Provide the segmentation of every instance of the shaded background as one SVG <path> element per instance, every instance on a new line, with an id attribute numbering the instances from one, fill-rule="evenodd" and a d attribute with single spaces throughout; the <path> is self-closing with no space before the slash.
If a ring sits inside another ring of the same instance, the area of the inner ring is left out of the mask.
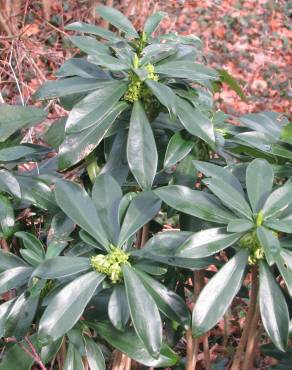
<path id="1" fill-rule="evenodd" d="M 219 1 L 155 0 L 123 0 L 117 1 L 73 0 L 0 0 L 0 100 L 11 104 L 32 103 L 31 96 L 44 81 L 54 78 L 54 72 L 68 58 L 79 52 L 70 46 L 64 26 L 73 21 L 80 20 L 108 26 L 95 12 L 95 4 L 104 4 L 116 7 L 130 17 L 136 27 L 140 27 L 147 16 L 157 10 L 165 10 L 170 15 L 163 22 L 159 32 L 175 31 L 185 34 L 194 34 L 202 39 L 207 62 L 214 67 L 227 69 L 241 84 L 248 98 L 248 103 L 241 101 L 235 93 L 226 88 L 216 98 L 222 109 L 228 113 L 239 114 L 252 111 L 275 110 L 288 115 L 291 111 L 291 98 L 292 56 L 291 52 L 292 30 L 292 2 L 280 0 L 223 0 Z M 51 120 L 67 113 L 55 102 L 51 102 L 49 108 Z"/>

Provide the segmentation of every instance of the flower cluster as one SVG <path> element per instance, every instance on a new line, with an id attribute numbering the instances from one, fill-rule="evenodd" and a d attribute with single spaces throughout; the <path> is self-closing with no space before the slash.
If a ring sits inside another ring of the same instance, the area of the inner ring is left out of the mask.
<path id="1" fill-rule="evenodd" d="M 132 103 L 142 98 L 145 98 L 148 94 L 147 95 L 148 90 L 145 86 L 141 80 L 134 72 L 130 72 L 129 74 L 130 82 L 128 89 L 123 98 L 123 99 Z M 155 74 L 155 69 L 153 65 L 149 64 L 144 67 L 145 68 L 147 72 L 147 78 L 151 80 L 156 81 L 158 80 L 158 75 Z"/>
<path id="2" fill-rule="evenodd" d="M 90 261 L 93 268 L 97 271 L 106 274 L 112 282 L 114 284 L 120 282 L 122 278 L 122 272 L 121 265 L 126 263 L 129 264 L 128 260 L 129 258 L 129 254 L 120 249 L 116 247 L 112 247 L 110 253 L 106 255 L 101 254 L 91 257 Z"/>
<path id="3" fill-rule="evenodd" d="M 256 232 L 250 232 L 242 237 L 239 242 L 240 247 L 245 248 L 249 250 L 250 254 L 248 261 L 250 265 L 255 265 L 260 260 L 264 258 L 264 251 L 257 237 Z"/>

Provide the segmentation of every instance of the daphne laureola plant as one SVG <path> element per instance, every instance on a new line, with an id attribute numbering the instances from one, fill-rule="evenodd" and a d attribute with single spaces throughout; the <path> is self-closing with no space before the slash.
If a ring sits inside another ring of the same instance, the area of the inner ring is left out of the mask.
<path id="1" fill-rule="evenodd" d="M 235 353 L 220 360 L 225 368 L 253 370 L 256 345 L 262 325 L 271 344 L 263 346 L 263 353 L 275 357 L 285 365 L 287 348 L 291 334 L 292 284 L 292 184 L 290 178 L 292 174 L 291 125 L 287 119 L 273 112 L 254 113 L 235 118 L 214 109 L 213 94 L 225 82 L 244 99 L 240 85 L 225 71 L 207 67 L 203 62 L 200 40 L 194 36 L 181 36 L 175 33 L 152 36 L 166 13 L 158 12 L 148 18 L 142 31 L 136 31 L 130 21 L 116 9 L 98 6 L 96 11 L 115 28 L 116 32 L 81 22 L 70 23 L 66 28 L 86 35 L 69 37 L 71 41 L 80 51 L 80 56 L 66 61 L 56 73 L 57 79 L 44 84 L 34 95 L 37 100 L 59 99 L 59 103 L 69 112 L 68 116 L 54 123 L 45 134 L 41 145 L 23 143 L 23 130 L 42 121 L 47 116 L 41 108 L 0 105 L 0 233 L 2 248 L 0 255 L 0 292 L 4 301 L 0 306 L 0 334 L 5 338 L 0 369 L 17 369 L 16 358 L 21 362 L 23 370 L 30 369 L 34 362 L 43 368 L 86 369 L 126 368 L 123 361 L 134 361 L 148 367 L 183 369 L 194 369 L 200 345 L 199 338 L 204 338 L 204 367 L 210 369 L 207 334 L 224 318 L 227 322 L 237 296 L 243 297 L 248 306 L 247 314 L 240 341 Z M 23 172 L 21 163 L 38 162 L 35 169 Z M 180 226 L 180 230 L 163 231 L 165 221 Z M 21 216 L 29 210 L 28 220 Z M 194 308 L 189 307 L 195 295 Z M 221 340 L 210 335 L 210 341 Z M 73 180 L 65 180 L 67 172 Z M 229 124 L 232 118 L 237 124 Z"/>

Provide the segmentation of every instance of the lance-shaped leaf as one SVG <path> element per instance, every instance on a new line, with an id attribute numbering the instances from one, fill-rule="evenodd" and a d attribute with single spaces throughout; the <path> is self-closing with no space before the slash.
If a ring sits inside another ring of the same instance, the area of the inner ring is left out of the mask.
<path id="1" fill-rule="evenodd" d="M 156 173 L 158 158 L 158 156 L 154 136 L 149 122 L 141 102 L 136 101 L 133 106 L 131 117 L 127 145 L 127 156 L 130 169 L 141 188 L 151 188 Z"/>
<path id="2" fill-rule="evenodd" d="M 174 352 L 165 344 L 162 345 L 159 358 L 155 359 L 149 354 L 140 338 L 135 334 L 133 330 L 129 330 L 125 332 L 121 332 L 116 329 L 111 325 L 107 323 L 100 322 L 95 324 L 89 323 L 87 324 L 99 333 L 99 335 L 115 348 L 124 353 L 129 357 L 147 366 L 165 368 L 173 366 L 177 363 L 179 359 L 178 355 Z"/>
<path id="3" fill-rule="evenodd" d="M 191 232 L 180 232 L 173 231 L 167 232 L 160 233 L 151 238 L 145 245 L 141 250 L 132 251 L 132 254 L 145 258 L 156 261 L 161 262 L 168 265 L 181 267 L 182 268 L 186 268 L 194 270 L 206 268 L 209 265 L 214 262 L 212 259 L 207 258 L 201 259 L 197 258 L 193 259 L 176 256 L 176 252 L 178 249 L 192 234 Z"/>
<path id="4" fill-rule="evenodd" d="M 213 327 L 221 319 L 231 303 L 234 297 L 240 288 L 242 283 L 246 266 L 248 259 L 248 252 L 245 250 L 241 250 L 218 271 L 205 286 L 200 294 L 193 310 L 193 333 L 195 337 L 199 337 Z"/>
<path id="5" fill-rule="evenodd" d="M 90 368 L 90 370 L 106 370 L 106 366 L 104 357 L 99 345 L 92 339 L 88 337 L 85 337 L 86 345 L 86 355 Z"/>
<path id="6" fill-rule="evenodd" d="M 119 221 L 118 216 L 119 205 L 123 195 L 121 189 L 119 185 L 114 178 L 106 174 L 100 174 L 96 179 L 92 191 L 92 199 L 97 211 L 104 229 L 108 235 L 108 239 L 115 245 L 117 241 L 120 229 Z"/>
<path id="7" fill-rule="evenodd" d="M 5 327 L 6 319 L 14 303 L 15 299 L 11 299 L 11 300 L 5 302 L 0 305 L 0 333 L 1 337 L 3 337 L 5 333 Z M 1 370 L 1 366 L 0 368 Z"/>
<path id="8" fill-rule="evenodd" d="M 167 17 L 167 13 L 162 11 L 160 11 L 153 14 L 148 18 L 147 19 L 144 26 L 144 32 L 150 35 L 156 30 L 163 18 Z"/>
<path id="9" fill-rule="evenodd" d="M 233 232 L 237 233 L 240 232 L 245 232 L 250 230 L 255 227 L 255 226 L 254 222 L 251 221 L 246 219 L 237 219 L 229 222 L 229 223 L 227 226 L 227 231 L 229 232 Z"/>
<path id="10" fill-rule="evenodd" d="M 21 198 L 21 192 L 19 184 L 16 178 L 8 171 L 4 169 L 0 169 L 0 191 L 2 192 L 6 192 L 17 198 Z"/>
<path id="11" fill-rule="evenodd" d="M 138 269 L 134 269 L 139 276 L 147 290 L 155 301 L 160 311 L 164 313 L 167 317 L 181 324 L 185 327 L 188 328 L 190 324 L 190 313 L 185 303 L 181 297 L 175 293 L 170 290 L 162 284 L 152 278 L 148 275 Z"/>
<path id="12" fill-rule="evenodd" d="M 228 85 L 232 90 L 236 92 L 239 97 L 244 101 L 247 102 L 247 99 L 244 93 L 244 92 L 239 84 L 236 79 L 225 70 L 223 69 L 219 69 L 218 72 L 219 72 L 220 80 L 224 83 Z"/>
<path id="13" fill-rule="evenodd" d="M 15 222 L 14 210 L 10 200 L 3 195 L 0 194 L 0 231 L 2 231 L 5 238 L 7 238 L 13 233 L 13 229 Z"/>
<path id="14" fill-rule="evenodd" d="M 204 141 L 208 143 L 213 148 L 215 141 L 215 137 L 213 125 L 209 118 L 198 110 L 193 107 L 190 103 L 183 99 L 176 96 L 177 102 L 177 113 L 180 121 L 187 131 L 196 136 L 200 138 Z"/>
<path id="15" fill-rule="evenodd" d="M 262 321 L 266 331 L 276 347 L 285 352 L 287 346 L 289 330 L 289 314 L 287 304 L 284 296 L 280 288 L 276 282 L 266 263 L 262 261 L 260 263 L 260 275 L 259 302 Z"/>
<path id="16" fill-rule="evenodd" d="M 159 210 L 161 205 L 161 201 L 154 192 L 150 190 L 147 190 L 140 193 L 131 201 L 130 205 L 127 210 L 122 225 L 121 230 L 118 241 L 118 246 L 122 246 L 124 242 L 128 239 L 144 225 L 148 222 L 155 217 Z"/>
<path id="17" fill-rule="evenodd" d="M 45 253 L 43 245 L 40 240 L 33 235 L 33 234 L 26 232 L 20 232 L 22 231 L 14 233 L 16 234 L 14 235 L 19 238 L 23 241 L 24 247 L 29 250 L 34 252 L 36 255 L 40 257 L 40 259 L 44 259 L 45 255 Z"/>
<path id="18" fill-rule="evenodd" d="M 238 179 L 227 169 L 211 163 L 195 160 L 193 162 L 198 171 L 202 172 L 206 177 L 210 177 L 212 178 L 219 179 L 236 190 L 239 193 L 243 196 L 244 196 L 244 192 L 242 187 Z"/>
<path id="19" fill-rule="evenodd" d="M 0 274 L 0 294 L 2 294 L 14 288 L 18 288 L 26 283 L 31 275 L 33 270 L 31 267 L 24 267 L 20 266 L 22 267 L 15 267 L 11 269 L 5 271 Z"/>
<path id="20" fill-rule="evenodd" d="M 75 93 L 81 93 L 90 91 L 101 88 L 103 87 L 102 83 L 104 83 L 99 79 L 88 78 L 78 77 L 69 77 L 71 78 L 61 79 L 62 80 L 49 81 L 43 84 L 41 88 L 34 94 L 34 98 L 38 100 L 43 100 L 61 97 L 64 96 L 71 95 Z"/>
<path id="21" fill-rule="evenodd" d="M 142 282 L 133 268 L 128 265 L 124 264 L 122 268 L 127 297 L 130 313 L 133 323 L 136 332 L 144 344 L 150 355 L 157 359 L 160 353 L 162 342 L 162 324 L 158 309 L 154 300 L 148 292 Z"/>
<path id="22" fill-rule="evenodd" d="M 2 250 L 0 250 L 0 271 L 3 271 L 12 269 L 16 267 L 23 266 L 28 266 L 23 260 L 13 254 L 9 252 L 5 252 Z"/>
<path id="23" fill-rule="evenodd" d="M 265 220 L 272 218 L 279 218 L 283 212 L 285 212 L 288 208 L 292 201 L 292 184 L 290 183 L 286 183 L 285 185 L 273 191 L 268 197 L 263 207 L 263 212 Z"/>
<path id="24" fill-rule="evenodd" d="M 0 142 L 4 142 L 13 134 L 17 131 L 24 128 L 32 126 L 46 118 L 46 114 L 43 110 L 33 107 L 25 107 L 13 105 L 4 104 L 0 104 Z"/>
<path id="25" fill-rule="evenodd" d="M 72 343 L 69 343 L 68 349 L 64 365 L 63 370 L 84 370 L 84 366 L 83 363 L 82 358 L 79 352 Z"/>
<path id="26" fill-rule="evenodd" d="M 254 212 L 255 213 L 259 212 L 262 208 L 268 196 L 272 190 L 273 184 L 273 180 L 274 176 L 272 167 L 266 160 L 258 159 L 254 159 L 248 166 L 246 172 L 246 183 L 247 191 L 250 203 Z"/>
<path id="27" fill-rule="evenodd" d="M 174 92 L 171 88 L 166 85 L 156 81 L 148 79 L 146 79 L 145 83 L 160 102 L 163 105 L 167 108 L 171 117 L 174 118 L 176 117 L 176 107 L 177 101 L 176 96 Z"/>
<path id="28" fill-rule="evenodd" d="M 230 246 L 236 242 L 242 235 L 242 233 L 228 233 L 225 228 L 213 228 L 200 231 L 191 235 L 179 248 L 176 253 L 176 256 L 184 257 L 189 258 L 200 258 L 209 256 L 214 254 Z"/>
<path id="29" fill-rule="evenodd" d="M 103 121 L 111 112 L 125 92 L 127 88 L 127 84 L 122 82 L 110 81 L 101 89 L 99 89 L 91 93 L 78 103 L 74 107 L 71 111 L 67 120 L 65 129 L 67 134 L 77 133 L 96 125 L 102 124 Z"/>
<path id="30" fill-rule="evenodd" d="M 177 210 L 191 215 L 205 220 L 221 224 L 228 224 L 231 220 L 236 219 L 236 216 L 229 211 L 225 209 L 219 205 L 217 200 L 214 196 L 201 191 L 193 190 L 189 189 L 188 187 L 176 185 L 165 186 L 154 191 L 164 202 L 172 207 Z"/>
<path id="31" fill-rule="evenodd" d="M 56 200 L 61 209 L 77 224 L 91 235 L 100 243 L 107 249 L 109 246 L 109 241 L 98 216 L 96 210 L 92 201 L 84 189 L 77 184 L 67 181 L 63 181 L 59 180 L 56 184 L 56 188 L 55 192 Z"/>
<path id="32" fill-rule="evenodd" d="M 39 325 L 39 339 L 43 344 L 56 340 L 62 336 L 74 326 L 82 314 L 86 306 L 92 297 L 96 289 L 99 285 L 104 280 L 105 276 L 94 271 L 92 271 L 75 279 L 59 291 L 51 300 L 41 318 Z"/>
<path id="33" fill-rule="evenodd" d="M 257 228 L 257 236 L 260 243 L 264 251 L 266 259 L 269 265 L 271 265 L 275 263 L 279 255 L 280 251 L 280 244 L 278 238 L 275 234 L 275 233 L 262 226 L 261 226 Z"/>
<path id="34" fill-rule="evenodd" d="M 173 135 L 168 144 L 164 160 L 164 168 L 168 168 L 174 165 L 181 160 L 191 151 L 195 144 L 193 141 L 185 139 L 180 132 L 178 132 Z"/>
<path id="35" fill-rule="evenodd" d="M 166 75 L 172 77 L 179 78 L 183 78 L 194 81 L 210 80 L 214 80 L 218 79 L 218 75 L 217 71 L 205 66 L 202 64 L 186 61 L 169 61 L 171 62 L 166 62 L 158 66 L 156 66 L 155 71 L 156 73 Z"/>
<path id="36" fill-rule="evenodd" d="M 64 141 L 60 147 L 58 156 L 60 169 L 65 169 L 79 162 L 92 152 L 104 137 L 118 116 L 128 107 L 128 103 L 124 102 L 119 102 L 113 107 L 111 111 L 98 126 L 95 125 L 81 132 L 67 135 Z"/>
<path id="37" fill-rule="evenodd" d="M 84 33 L 92 34 L 98 36 L 107 40 L 111 40 L 116 41 L 121 39 L 114 33 L 113 32 L 101 27 L 92 24 L 88 24 L 83 22 L 78 21 L 65 26 L 65 30 L 78 31 Z"/>
<path id="38" fill-rule="evenodd" d="M 116 9 L 111 7 L 103 6 L 97 6 L 96 9 L 97 13 L 104 19 L 123 32 L 128 36 L 135 37 L 133 38 L 138 38 L 139 36 L 137 32 L 130 21 L 120 12 Z"/>
<path id="39" fill-rule="evenodd" d="M 252 220 L 252 213 L 251 209 L 244 196 L 243 196 L 231 186 L 226 183 L 218 178 L 209 178 L 202 181 L 206 184 L 211 191 L 220 199 L 223 204 L 234 212 L 239 214 L 245 217 L 250 220 Z"/>
<path id="40" fill-rule="evenodd" d="M 283 278 L 286 284 L 288 290 L 291 296 L 292 296 L 292 255 L 291 251 L 289 251 L 283 248 L 281 248 L 280 252 L 276 261 L 276 263 L 281 275 Z"/>
<path id="41" fill-rule="evenodd" d="M 108 314 L 111 321 L 115 328 L 119 330 L 124 331 L 130 316 L 129 308 L 126 294 L 124 286 L 120 285 L 116 285 L 114 288 L 109 300 L 108 307 Z"/>
<path id="42" fill-rule="evenodd" d="M 281 123 L 279 119 L 280 114 L 276 112 L 263 112 L 261 113 L 255 113 L 244 115 L 239 118 L 242 123 L 246 126 L 256 131 L 261 132 L 275 138 L 279 138 L 281 129 Z"/>
<path id="43" fill-rule="evenodd" d="M 83 257 L 60 256 L 54 257 L 46 260 L 35 269 L 33 275 L 45 279 L 56 279 L 80 273 L 89 270 L 91 266 L 89 258 Z"/>
<path id="44" fill-rule="evenodd" d="M 70 36 L 70 41 L 82 51 L 89 55 L 91 55 L 110 54 L 110 51 L 108 47 L 104 44 L 98 41 L 94 38 L 89 36 Z"/>

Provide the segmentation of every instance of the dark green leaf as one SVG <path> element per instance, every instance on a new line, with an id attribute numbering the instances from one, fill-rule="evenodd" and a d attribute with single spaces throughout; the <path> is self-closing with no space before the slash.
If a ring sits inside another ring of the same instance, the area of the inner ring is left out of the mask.
<path id="1" fill-rule="evenodd" d="M 5 331 L 5 326 L 7 317 L 14 303 L 15 299 L 12 299 L 1 304 L 0 307 L 0 334 L 1 338 L 4 337 Z"/>
<path id="2" fill-rule="evenodd" d="M 232 220 L 236 218 L 231 212 L 218 205 L 217 199 L 213 196 L 204 192 L 190 189 L 184 186 L 178 186 L 173 185 L 156 189 L 155 193 L 166 203 L 177 210 L 203 219 L 209 221 L 221 224 L 228 224 Z"/>
<path id="3" fill-rule="evenodd" d="M 56 184 L 56 188 L 55 192 L 56 200 L 61 209 L 77 224 L 81 227 L 96 239 L 102 245 L 107 249 L 109 246 L 109 241 L 105 232 L 102 225 L 99 217 L 92 201 L 84 189 L 77 184 L 72 182 L 59 180 Z"/>
<path id="4" fill-rule="evenodd" d="M 231 89 L 237 93 L 237 94 L 243 101 L 247 102 L 247 99 L 241 87 L 238 83 L 236 79 L 225 70 L 224 69 L 220 69 L 218 70 L 220 78 L 220 79 L 222 82 L 227 84 Z"/>
<path id="5" fill-rule="evenodd" d="M 176 253 L 176 256 L 188 258 L 200 258 L 209 256 L 214 254 L 234 244 L 242 235 L 242 233 L 228 233 L 225 228 L 214 228 L 210 229 L 202 230 L 191 235 L 179 248 Z"/>
<path id="6" fill-rule="evenodd" d="M 263 207 L 263 209 L 264 219 L 277 218 L 281 215 L 281 213 L 285 211 L 291 203 L 292 201 L 292 184 L 290 183 L 286 183 L 285 185 L 273 191 L 268 197 Z"/>
<path id="7" fill-rule="evenodd" d="M 99 345 L 95 343 L 93 339 L 86 337 L 86 354 L 89 365 L 90 366 L 90 370 L 106 370 L 106 366 L 102 351 L 101 350 Z"/>
<path id="8" fill-rule="evenodd" d="M 58 352 L 62 344 L 62 341 L 65 339 L 62 337 L 58 339 L 58 340 L 51 343 L 46 346 L 43 346 L 40 353 L 40 356 L 43 363 L 46 364 L 53 360 Z"/>
<path id="9" fill-rule="evenodd" d="M 45 253 L 43 245 L 40 240 L 36 238 L 33 234 L 26 232 L 18 231 L 20 232 L 16 232 L 14 235 L 22 240 L 25 248 L 34 252 L 35 253 L 42 259 L 45 257 Z"/>
<path id="10" fill-rule="evenodd" d="M 133 323 L 136 332 L 144 344 L 148 351 L 154 358 L 158 359 L 162 343 L 162 324 L 158 309 L 155 302 L 152 297 L 147 291 L 134 269 L 124 263 L 122 268 L 127 297 L 130 313 Z"/>
<path id="11" fill-rule="evenodd" d="M 59 257 L 54 257 L 46 260 L 35 269 L 33 275 L 44 279 L 56 279 L 77 274 L 81 272 L 84 272 L 90 269 L 90 262 L 89 258 L 83 257 L 57 256 Z"/>
<path id="12" fill-rule="evenodd" d="M 69 343 L 65 363 L 63 369 L 64 370 L 84 370 L 84 366 L 83 363 L 82 358 L 78 351 L 73 345 L 74 344 Z"/>
<path id="13" fill-rule="evenodd" d="M 77 31 L 81 32 L 95 35 L 105 39 L 108 40 L 116 41 L 120 39 L 116 34 L 104 28 L 97 26 L 93 24 L 89 24 L 82 22 L 78 21 L 80 22 L 75 22 L 70 24 L 65 27 L 66 30 Z"/>
<path id="14" fill-rule="evenodd" d="M 149 190 L 150 191 L 144 191 L 138 194 L 131 202 L 128 208 L 124 217 L 118 242 L 118 246 L 122 246 L 127 240 L 144 225 L 155 217 L 159 210 L 161 205 L 161 201 L 160 200 L 153 191 Z"/>
<path id="15" fill-rule="evenodd" d="M 4 236 L 4 238 L 8 238 L 13 232 L 13 229 L 15 222 L 14 210 L 12 205 L 10 201 L 5 196 L 0 194 L 0 231 L 2 231 Z"/>
<path id="16" fill-rule="evenodd" d="M 260 262 L 260 275 L 259 302 L 262 321 L 266 331 L 276 347 L 282 351 L 285 351 L 287 346 L 289 329 L 289 317 L 288 308 L 284 296 L 275 280 L 266 263 L 264 262 Z"/>
<path id="17" fill-rule="evenodd" d="M 247 191 L 250 203 L 254 212 L 255 213 L 259 212 L 262 208 L 268 196 L 272 190 L 273 184 L 273 180 L 274 176 L 272 167 L 266 160 L 258 159 L 254 159 L 248 166 L 246 172 L 246 183 Z"/>
<path id="18" fill-rule="evenodd" d="M 158 158 L 158 156 L 154 136 L 149 122 L 141 102 L 136 101 L 133 106 L 130 123 L 127 146 L 127 156 L 130 169 L 139 184 L 141 188 L 151 188 L 156 173 Z"/>
<path id="19" fill-rule="evenodd" d="M 165 106 L 168 110 L 171 117 L 171 118 L 175 119 L 176 115 L 177 108 L 176 107 L 177 102 L 176 95 L 172 89 L 166 85 L 162 83 L 152 80 L 148 79 L 147 78 L 145 82 L 151 91 L 161 104 Z"/>
<path id="20" fill-rule="evenodd" d="M 144 32 L 150 35 L 156 30 L 163 18 L 167 17 L 167 13 L 162 11 L 160 11 L 151 15 L 146 21 L 144 27 Z"/>
<path id="21" fill-rule="evenodd" d="M 218 73 L 214 70 L 201 64 L 192 62 L 180 61 L 173 61 L 169 62 L 166 62 L 160 65 L 155 67 L 155 72 L 159 74 L 167 75 L 171 77 L 179 78 L 183 78 L 194 81 L 215 80 L 219 79 Z"/>
<path id="22" fill-rule="evenodd" d="M 89 55 L 109 54 L 110 51 L 108 47 L 104 44 L 96 40 L 96 38 L 88 36 L 70 36 L 70 41 L 82 51 Z"/>
<path id="23" fill-rule="evenodd" d="M 128 303 L 124 286 L 116 285 L 113 290 L 108 305 L 108 314 L 111 321 L 115 328 L 119 330 L 124 331 L 130 315 Z"/>
<path id="24" fill-rule="evenodd" d="M 276 263 L 281 275 L 283 278 L 286 284 L 288 290 L 290 294 L 291 297 L 292 295 L 292 255 L 291 251 L 287 251 L 286 249 L 282 248 L 281 248 L 280 252 L 277 258 Z"/>
<path id="25" fill-rule="evenodd" d="M 67 331 L 71 329 L 81 316 L 86 306 L 92 297 L 99 284 L 104 280 L 105 276 L 94 271 L 92 271 L 75 279 L 59 291 L 51 300 L 40 320 L 39 327 L 39 340 L 45 344 L 51 341 L 54 341 L 64 335 Z"/>
<path id="26" fill-rule="evenodd" d="M 230 221 L 227 226 L 227 231 L 230 232 L 245 232 L 250 230 L 255 227 L 254 222 L 253 222 L 246 219 L 237 219 Z"/>
<path id="27" fill-rule="evenodd" d="M 265 255 L 267 261 L 269 265 L 271 265 L 275 263 L 277 259 L 280 252 L 280 244 L 278 238 L 275 234 L 275 233 L 262 226 L 261 226 L 257 228 L 257 236 L 261 245 L 263 248 Z"/>
<path id="28" fill-rule="evenodd" d="M 240 288 L 242 283 L 246 266 L 248 259 L 248 252 L 245 250 L 241 250 L 230 260 L 215 274 L 204 288 L 200 294 L 193 310 L 193 333 L 195 337 L 199 337 L 213 327 L 222 317 L 230 305 L 234 297 Z"/>
<path id="29" fill-rule="evenodd" d="M 192 149 L 194 145 L 194 142 L 190 140 L 184 139 L 184 138 L 180 132 L 178 132 L 173 135 L 168 144 L 164 160 L 164 168 L 168 168 L 171 167 L 184 158 Z"/>
<path id="30" fill-rule="evenodd" d="M 7 192 L 13 196 L 18 197 L 16 198 L 21 198 L 21 192 L 19 184 L 15 177 L 8 171 L 4 170 L 6 169 L 1 169 L 0 172 L 0 191 L 3 192 Z"/>
<path id="31" fill-rule="evenodd" d="M 2 294 L 14 288 L 20 288 L 18 287 L 25 285 L 32 273 L 33 269 L 29 267 L 16 267 L 5 271 L 0 274 L 0 294 Z"/>
<path id="32" fill-rule="evenodd" d="M 131 330 L 125 332 L 121 332 L 115 329 L 112 325 L 105 323 L 98 322 L 100 323 L 94 324 L 89 323 L 91 327 L 98 331 L 99 335 L 112 345 L 120 351 L 124 353 L 131 358 L 147 366 L 167 368 L 173 366 L 178 362 L 179 358 L 177 354 L 170 349 L 167 345 L 163 344 L 161 348 L 160 355 L 158 359 L 153 359 L 148 352 L 139 337 Z"/>
<path id="33" fill-rule="evenodd" d="M 140 37 L 130 21 L 120 12 L 116 9 L 111 7 L 103 6 L 97 6 L 96 9 L 97 13 L 104 19 L 123 32 L 127 35 L 136 38 Z"/>
<path id="34" fill-rule="evenodd" d="M 21 259 L 13 254 L 9 252 L 5 252 L 2 250 L 0 250 L 0 271 L 3 271 L 15 268 L 15 267 L 26 266 L 28 265 Z"/>

